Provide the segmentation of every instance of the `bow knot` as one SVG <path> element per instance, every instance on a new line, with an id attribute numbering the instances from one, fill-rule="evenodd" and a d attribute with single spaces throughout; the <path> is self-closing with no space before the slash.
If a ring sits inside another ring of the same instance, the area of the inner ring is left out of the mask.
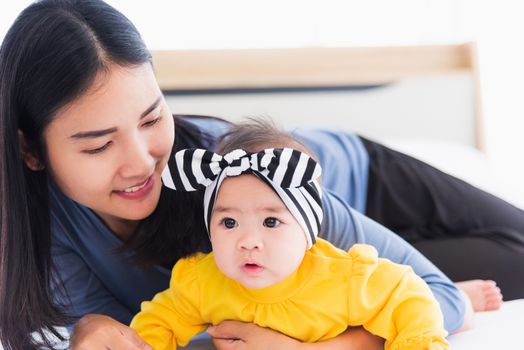
<path id="1" fill-rule="evenodd" d="M 222 156 L 203 149 L 186 149 L 175 153 L 175 167 L 166 167 L 162 175 L 162 179 L 167 187 L 179 190 L 192 191 L 204 189 L 220 176 L 237 176 L 249 172 L 253 172 L 263 175 L 283 188 L 294 188 L 303 186 L 319 177 L 321 172 L 320 167 L 314 160 L 305 154 L 289 148 L 271 148 L 255 153 L 249 153 L 240 149 L 234 150 Z"/>
<path id="2" fill-rule="evenodd" d="M 238 149 L 224 155 L 220 161 L 218 168 L 222 171 L 226 172 L 225 176 L 236 176 L 240 175 L 245 172 L 253 166 L 252 161 L 247 157 L 249 156 L 244 150 Z"/>

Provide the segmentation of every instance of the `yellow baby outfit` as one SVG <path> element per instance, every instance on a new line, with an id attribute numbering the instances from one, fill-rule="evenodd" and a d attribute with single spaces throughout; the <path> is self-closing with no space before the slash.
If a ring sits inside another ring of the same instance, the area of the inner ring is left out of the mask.
<path id="1" fill-rule="evenodd" d="M 353 246 L 348 253 L 319 238 L 315 245 L 306 252 L 303 262 L 294 274 L 273 286 L 260 289 L 248 289 L 223 274 L 215 264 L 213 254 L 198 254 L 190 258 L 180 260 L 174 267 L 169 289 L 157 294 L 152 301 L 142 302 L 141 312 L 136 315 L 131 324 L 138 334 L 156 350 L 176 349 L 176 345 L 183 346 L 196 334 L 205 330 L 209 324 L 216 325 L 225 320 L 239 320 L 270 328 L 305 342 L 316 342 L 332 338 L 345 331 L 348 326 L 362 326 L 371 333 L 386 339 L 385 350 L 408 349 L 448 349 L 443 326 L 443 317 L 438 304 L 424 281 L 414 274 L 410 267 L 393 263 L 388 260 L 378 258 L 376 250 L 371 246 L 360 244 Z"/>

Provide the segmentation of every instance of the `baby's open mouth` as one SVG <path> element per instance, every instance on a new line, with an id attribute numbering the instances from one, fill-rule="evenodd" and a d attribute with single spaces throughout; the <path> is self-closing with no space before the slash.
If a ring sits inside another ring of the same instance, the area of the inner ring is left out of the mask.
<path id="1" fill-rule="evenodd" d="M 251 274 L 256 273 L 258 273 L 264 270 L 264 267 L 256 263 L 245 263 L 243 266 L 243 270 L 247 273 Z"/>

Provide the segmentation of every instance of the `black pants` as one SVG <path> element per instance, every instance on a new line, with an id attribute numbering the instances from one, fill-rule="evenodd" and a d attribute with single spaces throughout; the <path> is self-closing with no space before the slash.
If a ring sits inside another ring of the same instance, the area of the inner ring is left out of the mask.
<path id="1" fill-rule="evenodd" d="M 502 290 L 505 300 L 524 298 L 524 212 L 503 200 L 443 172 L 423 162 L 374 142 L 361 138 L 370 156 L 369 180 L 367 194 L 366 215 L 387 227 L 408 241 L 454 281 L 482 278 L 495 280 Z"/>

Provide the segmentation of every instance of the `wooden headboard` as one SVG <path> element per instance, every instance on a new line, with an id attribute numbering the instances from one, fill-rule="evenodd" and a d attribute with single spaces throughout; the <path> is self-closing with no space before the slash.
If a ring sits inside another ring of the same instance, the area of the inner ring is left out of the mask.
<path id="1" fill-rule="evenodd" d="M 297 48 L 275 49 L 195 50 L 153 51 L 153 59 L 158 81 L 165 94 L 174 98 L 173 103 L 176 113 L 178 108 L 185 108 L 184 113 L 203 113 L 197 109 L 205 104 L 195 100 L 195 96 L 209 96 L 218 104 L 217 96 L 221 95 L 227 97 L 250 94 L 308 91 L 332 91 L 351 90 L 393 84 L 410 79 L 466 75 L 471 78 L 473 91 L 472 110 L 474 114 L 473 144 L 480 149 L 484 149 L 477 62 L 474 43 L 434 46 L 380 47 L 354 48 Z M 239 99 L 230 99 L 222 104 L 232 105 Z M 188 103 L 184 107 L 184 97 Z M 211 106 L 210 112 L 215 112 Z M 223 114 L 230 113 L 226 110 Z"/>

